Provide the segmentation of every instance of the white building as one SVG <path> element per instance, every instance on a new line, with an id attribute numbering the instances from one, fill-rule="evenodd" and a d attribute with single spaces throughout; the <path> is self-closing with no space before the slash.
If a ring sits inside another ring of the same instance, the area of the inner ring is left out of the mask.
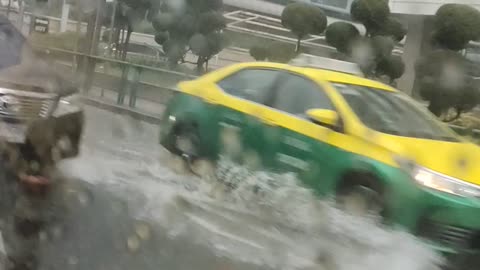
<path id="1" fill-rule="evenodd" d="M 389 0 L 389 5 L 392 13 L 402 14 L 417 15 L 434 15 L 440 6 L 450 3 L 463 4 L 473 6 L 480 9 L 480 0 L 420 0 Z"/>

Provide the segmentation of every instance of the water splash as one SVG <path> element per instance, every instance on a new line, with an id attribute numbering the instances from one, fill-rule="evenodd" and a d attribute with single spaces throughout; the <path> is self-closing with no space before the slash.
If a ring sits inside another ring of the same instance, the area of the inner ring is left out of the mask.
<path id="1" fill-rule="evenodd" d="M 189 221 L 206 227 L 210 223 L 210 233 L 234 235 L 250 245 L 257 244 L 255 255 L 250 254 L 249 260 L 256 260 L 273 267 L 282 267 L 279 269 L 309 269 L 314 266 L 318 269 L 352 270 L 365 269 L 383 269 L 387 267 L 391 269 L 436 270 L 443 262 L 439 256 L 410 234 L 385 228 L 377 224 L 374 219 L 350 216 L 332 206 L 332 202 L 319 200 L 309 189 L 302 187 L 293 174 L 277 174 L 266 172 L 253 172 L 228 160 L 222 160 L 219 164 L 215 176 L 217 184 L 210 179 L 200 184 L 195 197 L 189 193 L 181 195 L 181 207 L 174 210 L 176 214 L 181 213 L 194 218 Z M 226 250 L 224 245 L 223 252 L 231 256 L 241 256 L 242 247 L 230 245 L 231 250 Z M 212 248 L 228 241 L 226 236 L 218 239 L 219 243 L 211 244 Z M 212 194 L 211 190 L 220 190 Z M 198 193 L 206 195 L 202 197 Z"/>
<path id="2" fill-rule="evenodd" d="M 300 185 L 294 175 L 249 170 L 228 160 L 221 160 L 213 177 L 200 178 L 189 175 L 180 175 L 165 167 L 166 151 L 156 144 L 157 126 L 145 124 L 141 129 L 135 128 L 129 118 L 87 108 L 87 128 L 81 157 L 66 165 L 66 170 L 98 185 L 104 185 L 117 194 L 124 194 L 139 219 L 147 220 L 166 231 L 171 239 L 182 238 L 211 250 L 220 257 L 229 258 L 275 269 L 382 270 L 386 268 L 394 270 L 437 270 L 442 260 L 415 238 L 407 233 L 390 230 L 377 225 L 374 220 L 349 216 L 334 208 L 330 202 L 320 200 L 309 190 Z M 120 138 L 112 137 L 111 128 L 103 124 L 116 122 L 124 135 Z"/>

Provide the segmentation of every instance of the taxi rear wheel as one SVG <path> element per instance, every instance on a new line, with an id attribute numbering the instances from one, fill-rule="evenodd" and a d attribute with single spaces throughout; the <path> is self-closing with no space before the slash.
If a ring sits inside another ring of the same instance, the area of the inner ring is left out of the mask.
<path id="1" fill-rule="evenodd" d="M 201 141 L 196 125 L 192 124 L 187 124 L 176 127 L 174 135 L 174 142 L 175 154 L 180 157 L 188 171 L 198 176 L 203 177 L 211 175 L 214 167 L 213 163 L 202 154 L 200 149 Z"/>
<path id="2" fill-rule="evenodd" d="M 187 128 L 182 128 L 179 132 L 175 134 L 174 144 L 178 154 L 184 158 L 190 161 L 196 159 L 199 155 L 199 139 L 194 129 L 190 127 L 185 127 Z"/>
<path id="3" fill-rule="evenodd" d="M 173 153 L 181 158 L 186 164 L 189 170 L 191 165 L 199 156 L 199 148 L 200 140 L 198 134 L 197 128 L 192 124 L 180 124 L 175 127 L 173 135 Z"/>

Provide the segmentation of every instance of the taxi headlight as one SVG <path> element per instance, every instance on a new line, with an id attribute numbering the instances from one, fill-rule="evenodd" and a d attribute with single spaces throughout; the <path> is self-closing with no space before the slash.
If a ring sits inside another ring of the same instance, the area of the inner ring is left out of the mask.
<path id="1" fill-rule="evenodd" d="M 418 165 L 414 161 L 401 156 L 394 156 L 394 159 L 401 169 L 411 176 L 416 182 L 424 187 L 459 196 L 474 198 L 480 198 L 480 186 L 468 183 L 459 179 L 454 178 L 431 170 Z"/>
<path id="2" fill-rule="evenodd" d="M 416 166 L 412 172 L 412 178 L 419 184 L 425 187 L 436 190 L 464 197 L 469 197 L 480 198 L 480 186 L 475 185 L 467 183 L 461 180 L 444 175 L 422 167 Z"/>

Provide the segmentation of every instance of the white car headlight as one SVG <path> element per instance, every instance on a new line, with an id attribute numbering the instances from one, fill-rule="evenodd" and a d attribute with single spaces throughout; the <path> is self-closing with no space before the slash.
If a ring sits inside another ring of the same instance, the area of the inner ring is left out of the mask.
<path id="1" fill-rule="evenodd" d="M 57 117 L 63 116 L 63 115 L 75 113 L 81 111 L 82 106 L 80 96 L 75 94 L 76 95 L 65 96 L 67 97 L 62 97 L 59 101 L 55 110 L 52 115 L 52 116 Z"/>
<path id="2" fill-rule="evenodd" d="M 412 178 L 419 184 L 428 188 L 464 197 L 469 197 L 480 198 L 480 186 L 474 185 L 455 178 L 444 175 L 422 167 L 416 166 L 412 173 Z"/>
<path id="3" fill-rule="evenodd" d="M 68 105 L 72 104 L 76 104 L 80 103 L 81 98 L 79 94 L 74 94 L 70 95 L 63 97 L 60 99 L 60 103 L 66 104 Z"/>

